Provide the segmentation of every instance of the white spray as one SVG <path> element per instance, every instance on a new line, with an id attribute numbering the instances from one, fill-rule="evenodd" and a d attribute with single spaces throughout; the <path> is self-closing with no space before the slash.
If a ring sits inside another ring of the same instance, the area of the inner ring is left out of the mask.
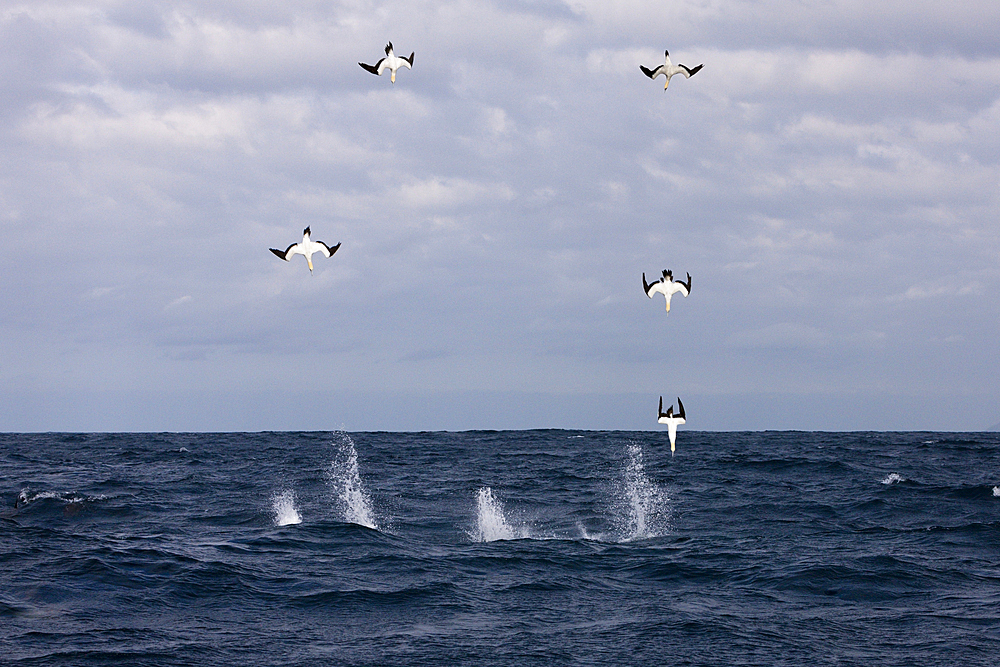
<path id="1" fill-rule="evenodd" d="M 349 435 L 342 432 L 339 450 L 335 459 L 331 465 L 329 473 L 329 481 L 333 488 L 344 521 L 375 529 L 379 529 L 372 506 L 371 499 L 362 484 L 355 445 Z"/>
<path id="2" fill-rule="evenodd" d="M 670 497 L 648 477 L 644 469 L 642 450 L 637 443 L 630 443 L 627 450 L 628 458 L 624 468 L 620 494 L 615 506 L 618 527 L 621 538 L 625 541 L 658 537 L 669 531 L 670 515 Z"/>
<path id="3" fill-rule="evenodd" d="M 272 508 L 275 519 L 275 525 L 282 526 L 297 524 L 302 522 L 301 516 L 295 505 L 296 501 L 294 491 L 290 490 L 286 490 L 272 495 Z"/>
<path id="4" fill-rule="evenodd" d="M 478 490 L 476 513 L 476 528 L 469 534 L 472 539 L 479 542 L 490 542 L 500 540 L 509 540 L 527 536 L 527 531 L 523 527 L 516 531 L 512 528 L 505 518 L 503 505 L 499 499 L 495 498 L 490 487 L 483 487 Z"/>

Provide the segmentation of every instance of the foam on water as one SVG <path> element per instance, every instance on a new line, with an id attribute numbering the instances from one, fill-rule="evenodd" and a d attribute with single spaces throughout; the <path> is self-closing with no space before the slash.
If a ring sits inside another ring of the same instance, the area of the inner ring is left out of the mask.
<path id="1" fill-rule="evenodd" d="M 992 490 L 994 498 L 995 497 L 1000 497 L 1000 486 L 994 486 Z"/>
<path id="2" fill-rule="evenodd" d="M 340 439 L 338 452 L 329 470 L 329 480 L 333 488 L 344 521 L 379 530 L 370 498 L 362 483 L 358 463 L 358 457 L 354 442 L 347 433 L 339 433 Z"/>
<path id="3" fill-rule="evenodd" d="M 295 505 L 295 494 L 293 490 L 285 490 L 272 496 L 272 509 L 274 513 L 275 521 L 275 525 L 282 526 L 298 524 L 302 522 L 301 516 Z"/>
<path id="4" fill-rule="evenodd" d="M 644 466 L 642 448 L 636 443 L 629 443 L 626 452 L 628 456 L 619 485 L 619 495 L 614 504 L 615 520 L 621 540 L 628 541 L 653 538 L 666 534 L 670 528 L 670 500 L 668 495 L 647 476 Z"/>
<path id="5" fill-rule="evenodd" d="M 894 472 L 888 475 L 883 479 L 881 483 L 885 485 L 890 485 L 907 481 L 904 477 Z"/>
<path id="6" fill-rule="evenodd" d="M 494 496 L 491 487 L 484 487 L 479 489 L 476 503 L 476 527 L 470 534 L 471 539 L 480 542 L 491 542 L 499 540 L 509 540 L 528 537 L 527 528 L 521 527 L 516 530 L 509 524 L 504 515 L 504 509 L 501 501 Z"/>

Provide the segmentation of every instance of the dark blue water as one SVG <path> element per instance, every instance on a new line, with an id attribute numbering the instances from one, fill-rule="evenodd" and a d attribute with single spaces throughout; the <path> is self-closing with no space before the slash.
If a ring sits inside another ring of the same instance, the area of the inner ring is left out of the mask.
<path id="1" fill-rule="evenodd" d="M 1000 653 L 1000 434 L 868 433 L 681 433 L 672 458 L 665 433 L 530 431 L 526 432 L 0 435 L 0 664 L 25 665 L 996 665 Z"/>

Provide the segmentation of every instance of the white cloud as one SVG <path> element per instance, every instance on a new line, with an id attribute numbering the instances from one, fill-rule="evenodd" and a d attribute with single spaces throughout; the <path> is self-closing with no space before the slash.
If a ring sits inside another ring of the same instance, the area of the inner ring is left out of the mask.
<path id="1" fill-rule="evenodd" d="M 139 382 L 145 368 L 157 368 L 166 389 L 184 397 L 196 385 L 223 392 L 250 387 L 272 391 L 273 370 L 307 348 L 331 371 L 315 378 L 317 391 L 391 388 L 580 391 L 680 385 L 718 394 L 760 384 L 746 366 L 763 349 L 790 387 L 851 387 L 877 347 L 885 391 L 909 389 L 911 360 L 929 341 L 911 334 L 947 317 L 938 337 L 957 358 L 931 374 L 939 387 L 963 384 L 962 368 L 1000 369 L 985 352 L 997 320 L 1000 190 L 1000 66 L 995 3 L 814 2 L 682 1 L 656 8 L 637 2 L 301 2 L 178 3 L 43 0 L 0 9 L 0 119 L 0 242 L 10 355 L 25 357 L 42 335 L 55 362 L 35 372 L 40 386 L 60 386 L 60 354 L 78 361 L 74 387 L 86 387 L 87 368 L 105 368 L 101 386 Z M 639 273 L 663 266 L 690 269 L 696 287 L 668 319 L 638 292 Z M 345 245 L 310 276 L 302 263 L 282 264 L 266 248 L 288 245 L 309 224 L 320 239 Z M 417 60 L 394 84 L 360 70 L 356 62 L 377 58 L 387 39 Z M 674 61 L 706 68 L 664 92 L 637 69 L 660 62 L 667 47 Z M 684 361 L 649 355 L 651 334 L 688 340 Z M 106 249 L 137 241 L 144 251 L 115 256 Z M 222 364 L 243 374 L 227 381 Z"/>
<path id="2" fill-rule="evenodd" d="M 510 187 L 502 183 L 479 183 L 460 178 L 431 178 L 422 180 L 417 180 L 399 185 L 398 194 L 404 205 L 415 208 L 426 209 L 448 209 L 475 204 L 511 200 L 516 196 Z"/>

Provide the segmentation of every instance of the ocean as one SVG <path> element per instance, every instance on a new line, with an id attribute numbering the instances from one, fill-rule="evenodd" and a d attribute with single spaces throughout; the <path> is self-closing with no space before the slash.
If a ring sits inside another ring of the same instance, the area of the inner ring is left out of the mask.
<path id="1" fill-rule="evenodd" d="M 996 665 L 1000 659 L 1000 433 L 699 432 L 681 429 L 672 457 L 666 433 L 544 430 L 404 433 L 0 434 L 0 664 L 21 666 L 492 665 Z"/>

